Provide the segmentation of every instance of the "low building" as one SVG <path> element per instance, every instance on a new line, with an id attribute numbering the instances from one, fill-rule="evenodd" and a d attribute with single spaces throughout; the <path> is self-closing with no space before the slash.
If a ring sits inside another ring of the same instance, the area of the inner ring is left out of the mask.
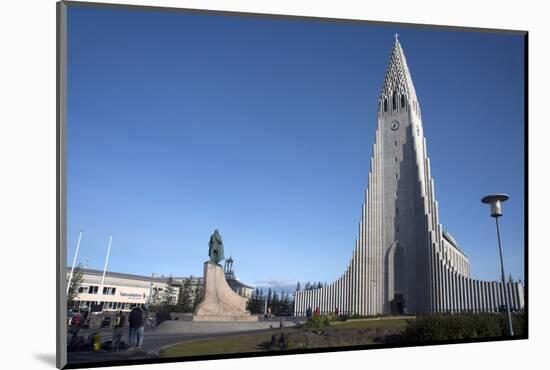
<path id="1" fill-rule="evenodd" d="M 203 277 L 166 277 L 146 276 L 106 271 L 103 285 L 101 284 L 103 271 L 85 268 L 80 268 L 82 278 L 77 288 L 77 292 L 72 308 L 88 309 L 94 311 L 111 311 L 120 310 L 127 311 L 136 306 L 142 307 L 148 304 L 155 305 L 166 303 L 176 306 L 180 294 L 184 289 L 188 290 L 190 305 L 199 295 L 203 285 Z M 233 290 L 242 296 L 249 298 L 253 288 L 240 282 L 233 274 L 232 279 L 228 279 L 228 283 Z M 70 267 L 67 267 L 67 281 L 70 275 Z"/>
<path id="2" fill-rule="evenodd" d="M 240 295 L 249 299 L 251 296 L 254 289 L 253 287 L 243 283 L 235 276 L 234 269 L 234 261 L 231 256 L 225 261 L 224 268 L 224 272 L 226 280 L 231 289 Z"/>

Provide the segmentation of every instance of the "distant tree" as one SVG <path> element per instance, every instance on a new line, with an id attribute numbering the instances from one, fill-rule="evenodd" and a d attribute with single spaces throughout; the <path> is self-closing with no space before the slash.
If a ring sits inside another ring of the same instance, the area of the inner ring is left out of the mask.
<path id="1" fill-rule="evenodd" d="M 511 283 L 515 282 L 514 281 L 512 277 L 512 275 L 510 272 L 508 282 Z"/>
<path id="2" fill-rule="evenodd" d="M 298 280 L 295 291 L 300 291 L 301 290 L 301 286 L 299 281 Z"/>
<path id="3" fill-rule="evenodd" d="M 192 295 L 191 283 L 193 279 L 193 276 L 190 277 L 184 281 L 180 289 L 178 297 L 177 306 L 178 311 L 185 312 L 190 312 L 192 308 L 192 298 L 191 293 Z"/>
<path id="4" fill-rule="evenodd" d="M 174 283 L 172 275 L 171 274 L 167 281 L 167 286 L 164 291 L 164 295 L 162 305 L 165 306 L 169 306 L 167 307 L 173 306 L 173 301 L 172 303 L 173 295 L 175 290 L 174 289 L 173 283 Z"/>
<path id="5" fill-rule="evenodd" d="M 271 305 L 271 312 L 274 314 L 278 313 L 280 306 L 279 308 L 280 301 L 276 291 L 274 291 L 272 296 Z"/>
<path id="6" fill-rule="evenodd" d="M 194 292 L 194 296 L 191 307 L 191 311 L 194 312 L 197 306 L 201 303 L 202 299 L 202 297 L 203 289 L 201 285 L 199 285 L 195 288 Z"/>
<path id="7" fill-rule="evenodd" d="M 261 307 L 262 303 L 262 299 L 259 288 L 256 288 L 251 295 L 248 302 L 247 303 L 247 310 L 249 310 L 251 314 L 259 314 L 263 312 Z"/>
<path id="8" fill-rule="evenodd" d="M 71 280 L 69 286 L 67 297 L 67 307 L 70 307 L 74 305 L 74 299 L 77 297 L 78 293 L 78 289 L 80 286 L 83 280 L 83 275 L 81 267 L 80 268 L 81 264 L 79 264 L 73 271 L 73 275 Z"/>
<path id="9" fill-rule="evenodd" d="M 263 289 L 260 289 L 259 301 L 259 305 L 258 312 L 263 314 L 265 311 L 267 299 L 267 297 Z"/>
<path id="10" fill-rule="evenodd" d="M 309 281 L 305 283 L 304 291 L 305 290 L 309 290 L 311 289 L 311 285 Z"/>
<path id="11" fill-rule="evenodd" d="M 257 288 L 253 290 L 251 295 L 250 296 L 250 297 L 246 303 L 246 309 L 252 314 L 258 313 L 256 311 L 256 310 L 258 295 L 258 288 Z"/>
<path id="12" fill-rule="evenodd" d="M 267 307 L 271 307 L 272 301 L 273 293 L 271 289 L 272 288 L 268 288 L 268 290 L 266 298 L 267 303 Z"/>
<path id="13" fill-rule="evenodd" d="M 290 312 L 289 297 L 288 293 L 284 291 L 282 291 L 280 298 L 279 308 L 278 312 L 281 313 L 283 313 Z"/>
<path id="14" fill-rule="evenodd" d="M 288 297 L 288 309 L 291 314 L 292 312 L 293 314 L 294 310 L 295 294 L 290 295 L 286 296 Z"/>

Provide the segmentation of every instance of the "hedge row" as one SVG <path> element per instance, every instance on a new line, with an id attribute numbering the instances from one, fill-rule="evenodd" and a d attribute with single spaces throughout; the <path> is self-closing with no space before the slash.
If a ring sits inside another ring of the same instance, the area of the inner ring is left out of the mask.
<path id="1" fill-rule="evenodd" d="M 451 340 L 507 336 L 507 314 L 497 314 L 481 313 L 477 314 L 467 313 L 464 314 L 444 314 L 420 316 L 413 320 L 409 323 L 404 334 L 404 340 L 418 342 Z M 525 328 L 525 316 L 521 313 L 516 313 L 512 315 L 512 324 L 514 331 L 514 335 L 523 335 Z"/>

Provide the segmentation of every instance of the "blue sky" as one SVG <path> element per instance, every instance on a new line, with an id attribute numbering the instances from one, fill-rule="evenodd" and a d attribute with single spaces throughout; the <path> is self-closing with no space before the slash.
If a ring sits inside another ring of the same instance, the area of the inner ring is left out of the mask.
<path id="1" fill-rule="evenodd" d="M 509 193 L 501 223 L 506 270 L 518 279 L 524 277 L 524 193 L 523 40 L 522 36 L 315 21 L 69 7 L 68 18 L 68 263 L 72 262 L 79 230 L 84 230 L 78 261 L 102 269 L 110 233 L 114 234 L 108 270 L 147 275 L 202 275 L 202 264 L 207 258 L 208 238 L 216 227 L 224 239 L 226 257 L 233 256 L 239 279 L 252 284 L 292 284 L 296 281 L 333 281 L 346 269 L 354 247 L 376 127 L 376 106 L 395 32 L 399 33 L 423 113 L 423 122 L 441 220 L 470 258 L 473 277 L 492 280 L 500 278 L 494 221 L 480 197 L 493 192 Z"/>

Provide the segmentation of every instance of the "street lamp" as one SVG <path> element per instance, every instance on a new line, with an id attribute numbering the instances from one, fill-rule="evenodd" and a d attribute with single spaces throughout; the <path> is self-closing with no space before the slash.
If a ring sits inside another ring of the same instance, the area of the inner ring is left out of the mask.
<path id="1" fill-rule="evenodd" d="M 502 216 L 502 203 L 509 199 L 509 196 L 505 194 L 492 194 L 484 197 L 481 201 L 486 204 L 490 204 L 491 217 L 494 217 L 496 222 L 497 236 L 499 249 L 501 269 L 501 276 L 504 290 L 505 300 L 507 310 L 508 322 L 508 332 L 509 336 L 514 336 L 511 316 L 510 307 L 510 303 L 509 290 L 505 280 L 504 266 L 503 261 L 501 242 L 498 218 Z"/>

